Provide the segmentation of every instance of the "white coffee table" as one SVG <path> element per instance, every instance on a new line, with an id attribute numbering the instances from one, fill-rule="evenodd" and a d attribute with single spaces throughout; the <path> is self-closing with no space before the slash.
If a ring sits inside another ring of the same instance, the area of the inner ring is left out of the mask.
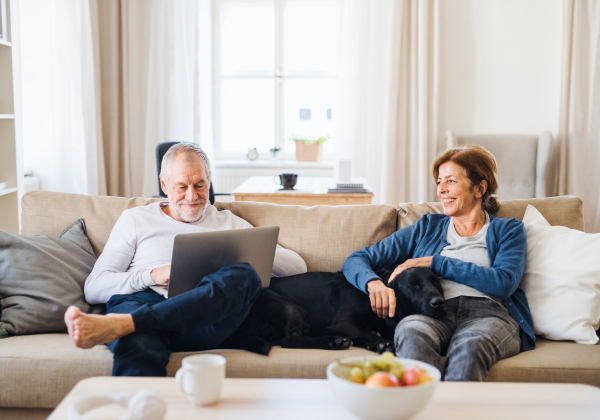
<path id="1" fill-rule="evenodd" d="M 123 391 L 134 392 L 142 388 L 155 390 L 166 400 L 168 407 L 166 419 L 181 420 L 191 419 L 216 420 L 240 419 L 249 420 L 284 419 L 314 420 L 321 419 L 331 420 L 358 419 L 343 408 L 334 398 L 326 380 L 296 379 L 226 379 L 221 400 L 213 406 L 199 407 L 193 406 L 176 387 L 174 378 L 127 378 L 95 377 L 80 381 L 52 413 L 48 420 L 67 419 L 67 405 L 77 397 L 89 394 L 112 394 Z M 435 395 L 429 405 L 413 419 L 450 420 L 488 419 L 513 420 L 600 419 L 600 389 L 587 385 L 565 384 L 489 383 L 440 383 Z M 127 411 L 115 405 L 109 405 L 88 412 L 89 419 L 116 419 Z"/>

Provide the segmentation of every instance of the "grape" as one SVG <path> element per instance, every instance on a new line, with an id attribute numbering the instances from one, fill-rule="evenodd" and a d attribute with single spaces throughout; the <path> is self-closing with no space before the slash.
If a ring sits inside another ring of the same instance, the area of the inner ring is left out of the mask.
<path id="1" fill-rule="evenodd" d="M 374 362 L 374 365 L 381 371 L 389 371 L 389 362 L 382 358 L 380 358 Z"/>
<path id="2" fill-rule="evenodd" d="M 373 361 L 365 361 L 363 365 L 363 376 L 364 378 L 368 378 L 370 376 L 374 373 L 380 370 L 375 364 Z"/>
<path id="3" fill-rule="evenodd" d="M 350 381 L 358 383 L 364 383 L 363 375 L 363 371 L 360 367 L 354 366 L 356 367 L 351 368 L 349 375 L 347 379 Z"/>

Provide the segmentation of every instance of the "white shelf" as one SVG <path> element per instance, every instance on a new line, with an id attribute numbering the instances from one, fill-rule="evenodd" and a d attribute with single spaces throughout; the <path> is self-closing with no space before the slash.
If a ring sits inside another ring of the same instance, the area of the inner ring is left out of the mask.
<path id="1" fill-rule="evenodd" d="M 18 189 L 16 187 L 14 188 L 9 188 L 1 189 L 0 192 L 0 196 L 2 196 L 13 193 L 17 192 Z"/>
<path id="2" fill-rule="evenodd" d="M 19 15 L 19 0 L 6 0 L 7 16 L 10 20 L 9 28 L 10 34 L 8 38 L 0 40 L 0 90 L 2 97 L 2 105 L 0 112 L 0 181 L 7 182 L 10 187 L 0 189 L 0 230 L 15 234 L 19 234 L 20 222 L 20 200 L 24 190 L 24 180 L 22 164 L 21 121 L 21 93 L 20 60 Z"/>

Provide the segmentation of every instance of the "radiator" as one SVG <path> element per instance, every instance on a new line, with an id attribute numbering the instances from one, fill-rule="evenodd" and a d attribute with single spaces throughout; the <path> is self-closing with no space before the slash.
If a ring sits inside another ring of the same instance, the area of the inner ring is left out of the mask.
<path id="1" fill-rule="evenodd" d="M 29 175 L 24 177 L 24 193 L 40 189 L 40 185 L 39 180 L 36 176 L 33 176 Z"/>
<path id="2" fill-rule="evenodd" d="M 216 180 L 213 184 L 213 191 L 220 193 L 229 193 L 246 180 L 252 176 L 257 174 L 251 172 L 239 173 L 230 173 L 229 171 L 225 172 L 224 170 L 220 170 L 217 174 Z"/>

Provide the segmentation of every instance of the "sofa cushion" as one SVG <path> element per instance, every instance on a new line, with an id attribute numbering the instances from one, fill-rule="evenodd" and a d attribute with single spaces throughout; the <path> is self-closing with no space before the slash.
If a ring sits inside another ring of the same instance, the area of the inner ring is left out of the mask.
<path id="1" fill-rule="evenodd" d="M 517 200 L 500 201 L 501 205 L 499 211 L 494 215 L 504 218 L 515 218 L 522 221 L 524 215 L 527 207 L 530 204 L 537 208 L 552 226 L 563 226 L 581 231 L 584 229 L 582 200 L 577 197 L 570 196 Z M 412 203 L 399 204 L 398 209 L 398 230 L 414 223 L 421 218 L 422 214 L 439 213 L 443 213 L 443 207 L 441 203 L 435 202 L 418 204 Z"/>
<path id="2" fill-rule="evenodd" d="M 54 408 L 74 386 L 79 380 L 94 376 L 110 376 L 112 368 L 112 354 L 106 345 L 102 345 L 86 350 L 75 347 L 67 334 L 60 333 L 56 334 L 42 334 L 7 337 L 0 342 L 0 386 L 0 407 L 21 407 Z"/>
<path id="3" fill-rule="evenodd" d="M 280 347 L 273 347 L 268 357 L 245 351 L 224 349 L 204 351 L 199 353 L 219 354 L 227 359 L 226 376 L 232 378 L 285 378 L 326 379 L 326 367 L 331 363 L 342 358 L 349 357 L 372 356 L 377 354 L 362 348 L 353 347 L 347 350 L 339 350 L 335 351 L 329 350 L 305 349 L 284 349 Z M 173 353 L 167 368 L 167 376 L 174 376 L 177 370 L 181 365 L 181 360 L 185 357 L 195 353 Z"/>
<path id="4" fill-rule="evenodd" d="M 600 344 L 592 345 L 585 345 L 564 341 L 552 341 L 537 337 L 535 350 L 520 353 L 516 356 L 497 362 L 490 371 L 488 380 L 498 382 L 538 382 L 575 383 L 586 384 L 600 387 Z"/>
<path id="5" fill-rule="evenodd" d="M 551 226 L 533 206 L 528 206 L 523 222 L 527 232 L 527 262 L 521 285 L 526 294 L 533 320 L 535 334 L 554 340 L 573 340 L 582 344 L 595 344 L 599 341 L 596 331 L 600 324 L 600 238 L 600 234 L 590 234 L 560 226 Z"/>
<path id="6" fill-rule="evenodd" d="M 19 236 L 0 231 L 0 302 L 2 309 L 0 317 L 0 327 L 14 335 L 50 332 L 66 332 L 63 316 L 68 306 L 75 305 L 85 312 L 90 312 L 90 307 L 85 301 L 83 295 L 83 286 L 96 261 L 92 248 L 87 238 L 83 221 L 80 219 L 64 230 L 58 237 L 44 236 Z"/>
<path id="7" fill-rule="evenodd" d="M 94 250 L 95 255 L 99 256 L 106 243 L 114 225 L 121 214 L 126 209 L 149 204 L 156 201 L 165 201 L 166 199 L 153 198 L 149 199 L 140 198 L 103 197 L 42 191 L 33 191 L 24 195 L 22 201 L 22 235 L 48 235 L 57 236 L 64 228 L 74 220 L 82 218 L 86 226 L 89 240 Z"/>
<path id="8" fill-rule="evenodd" d="M 366 246 L 372 245 L 393 233 L 396 229 L 396 209 L 390 205 L 321 206 L 308 207 L 298 206 L 285 206 L 265 203 L 243 202 L 219 202 L 215 204 L 219 210 L 227 209 L 256 226 L 269 226 L 276 225 L 281 227 L 278 241 L 280 245 L 298 252 L 307 264 L 309 271 L 324 271 L 335 272 L 340 270 L 346 258 L 352 253 Z"/>

